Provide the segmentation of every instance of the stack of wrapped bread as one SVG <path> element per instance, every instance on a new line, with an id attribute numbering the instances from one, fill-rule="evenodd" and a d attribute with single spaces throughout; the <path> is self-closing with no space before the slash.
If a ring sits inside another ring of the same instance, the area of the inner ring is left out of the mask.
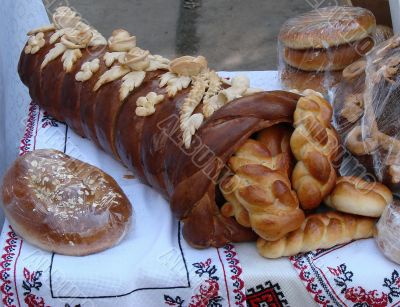
<path id="1" fill-rule="evenodd" d="M 299 90 L 312 89 L 325 93 L 341 80 L 341 73 L 343 69 L 357 60 L 373 48 L 376 31 L 376 23 L 374 15 L 368 10 L 357 7 L 349 7 L 333 6 L 317 9 L 290 19 L 285 23 L 281 29 L 278 37 L 280 45 L 279 49 L 281 80 L 286 87 Z M 379 30 L 377 36 L 381 35 Z"/>
<path id="2" fill-rule="evenodd" d="M 205 58 L 185 56 L 171 61 L 137 46 L 135 37 L 123 30 L 116 30 L 107 41 L 95 30 L 81 21 L 78 14 L 64 7 L 58 9 L 53 17 L 53 24 L 31 31 L 28 42 L 20 57 L 19 72 L 21 79 L 29 88 L 32 98 L 52 116 L 65 122 L 80 135 L 90 139 L 134 172 L 139 179 L 161 193 L 169 201 L 173 212 L 183 223 L 183 234 L 188 243 L 197 248 L 219 247 L 229 242 L 240 242 L 258 239 L 257 246 L 261 255 L 274 258 L 327 247 L 357 239 L 371 237 L 375 229 L 375 220 L 392 200 L 391 191 L 380 183 L 370 183 L 356 177 L 337 177 L 342 153 L 340 138 L 332 124 L 332 107 L 318 92 L 310 91 L 300 94 L 283 91 L 264 92 L 250 87 L 249 80 L 241 75 L 228 81 L 209 68 Z M 348 33 L 344 42 L 364 40 L 364 36 L 358 31 Z M 375 24 L 372 17 L 365 13 L 369 32 Z M 331 208 L 322 213 L 314 211 L 324 202 Z M 24 211 L 25 202 L 18 202 L 19 214 Z M 312 47 L 328 48 L 313 42 Z M 339 42 L 335 40 L 329 45 L 333 46 Z M 328 69 L 332 64 L 324 64 Z"/>

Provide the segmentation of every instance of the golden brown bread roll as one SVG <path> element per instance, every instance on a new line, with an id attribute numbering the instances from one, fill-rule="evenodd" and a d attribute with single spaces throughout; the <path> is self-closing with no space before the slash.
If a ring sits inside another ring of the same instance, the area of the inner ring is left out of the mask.
<path id="1" fill-rule="evenodd" d="M 376 182 L 371 183 L 357 177 L 347 176 L 349 177 L 341 177 L 337 179 L 336 185 L 332 192 L 324 200 L 325 204 L 339 211 L 369 217 L 380 217 L 383 211 L 388 204 L 392 202 L 393 196 L 390 190 L 383 184 Z"/>
<path id="2" fill-rule="evenodd" d="M 315 250 L 328 248 L 354 240 L 372 237 L 375 230 L 375 219 L 336 212 L 328 212 L 326 213 L 315 214 L 307 216 L 300 228 L 288 234 L 280 240 L 273 241 L 269 241 L 259 238 L 257 242 L 257 248 L 261 256 L 268 258 L 278 258 L 284 256 L 292 256 L 302 252 L 306 252 Z"/>
<path id="3" fill-rule="evenodd" d="M 340 143 L 336 132 L 330 123 L 332 115 L 332 109 L 329 103 L 324 99 L 319 96 L 314 95 L 300 98 L 294 114 L 294 122 L 295 130 L 291 137 L 290 144 L 293 154 L 298 161 L 292 173 L 292 181 L 293 187 L 297 193 L 302 209 L 312 209 L 317 207 L 322 201 L 325 196 L 329 194 L 334 187 L 336 180 L 336 172 L 333 163 L 337 157 Z"/>
<path id="4" fill-rule="evenodd" d="M 375 30 L 376 22 L 374 15 L 369 11 L 365 9 L 357 7 L 347 7 L 334 6 L 330 7 L 319 8 L 292 18 L 287 21 L 282 27 L 279 34 L 279 41 L 285 46 L 294 49 L 321 48 L 326 48 L 340 45 L 364 39 Z"/>
<path id="5" fill-rule="evenodd" d="M 286 125 L 275 125 L 260 131 L 257 135 L 256 140 L 250 139 L 243 144 L 228 161 L 228 165 L 234 173 L 241 167 L 249 164 L 262 165 L 274 170 L 280 170 L 290 176 L 292 169 L 292 156 L 290 150 L 290 139 L 293 129 Z M 227 217 L 234 216 L 240 225 L 247 227 L 251 227 L 251 225 L 248 211 L 242 205 L 235 195 L 234 190 L 226 187 L 230 184 L 230 180 L 223 182 L 222 189 L 225 199 L 229 201 L 222 206 L 221 213 Z"/>
<path id="6" fill-rule="evenodd" d="M 304 71 L 333 71 L 342 70 L 357 60 L 374 47 L 374 41 L 369 37 L 349 44 L 344 44 L 326 49 L 322 48 L 318 49 L 313 48 L 309 49 L 293 49 L 285 47 L 283 51 L 283 57 L 286 63 L 293 67 L 297 68 Z"/>
<path id="7" fill-rule="evenodd" d="M 232 203 L 236 201 L 248 212 L 249 218 L 248 220 L 251 227 L 259 236 L 267 240 L 277 240 L 289 232 L 298 228 L 304 219 L 304 213 L 299 207 L 298 201 L 295 193 L 291 189 L 290 181 L 285 173 L 279 170 L 274 170 L 259 164 L 249 164 L 240 167 L 235 171 L 235 175 L 226 179 L 221 185 L 221 189 L 226 199 Z"/>
<path id="8" fill-rule="evenodd" d="M 114 179 L 99 169 L 86 163 L 70 157 L 59 151 L 49 149 L 30 152 L 18 158 L 5 175 L 2 188 L 2 195 L 4 212 L 13 229 L 27 241 L 47 251 L 74 256 L 81 256 L 99 252 L 111 247 L 120 242 L 126 233 L 131 222 L 132 209 L 129 201 Z"/>
<path id="9" fill-rule="evenodd" d="M 298 227 L 304 218 L 304 214 L 298 207 L 298 200 L 291 188 L 289 177 L 292 169 L 292 158 L 290 150 L 290 136 L 293 129 L 283 125 L 275 125 L 259 132 L 255 140 L 247 140 L 235 153 L 230 159 L 228 165 L 235 175 L 226 178 L 221 185 L 221 190 L 227 202 L 221 209 L 222 214 L 226 216 L 235 216 L 238 223 L 246 227 L 250 227 L 260 236 L 268 239 L 277 238 Z"/>

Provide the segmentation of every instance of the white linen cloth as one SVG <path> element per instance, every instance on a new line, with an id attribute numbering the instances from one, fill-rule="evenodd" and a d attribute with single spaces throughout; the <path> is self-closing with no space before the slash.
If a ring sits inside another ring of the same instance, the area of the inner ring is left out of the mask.
<path id="1" fill-rule="evenodd" d="M 27 40 L 26 34 L 30 30 L 49 23 L 48 17 L 44 6 L 42 0 L 2 0 L 0 7 L 0 40 L 1 44 L 0 53 L 0 178 L 2 178 L 4 171 L 17 156 L 19 142 L 23 134 L 25 125 L 28 107 L 30 100 L 27 88 L 23 85 L 18 76 L 17 69 L 20 53 Z M 2 211 L 0 208 L 0 225 L 2 225 L 4 220 Z"/>
<path id="2" fill-rule="evenodd" d="M 119 184 L 132 203 L 134 210 L 133 225 L 125 238 L 115 247 L 94 255 L 82 257 L 72 257 L 53 254 L 36 248 L 14 234 L 6 220 L 0 240 L 2 253 L 0 265 L 0 292 L 5 306 L 112 306 L 245 306 L 244 283 L 241 277 L 242 270 L 234 248 L 229 244 L 222 248 L 212 248 L 201 250 L 190 248 L 182 237 L 180 224 L 172 215 L 168 203 L 159 194 L 132 177 L 131 173 L 121 164 L 99 149 L 91 142 L 78 136 L 65 125 L 50 118 L 36 105 L 32 103 L 30 107 L 26 130 L 20 148 L 22 154 L 35 149 L 46 148 L 57 149 L 98 167 L 110 174 Z"/>

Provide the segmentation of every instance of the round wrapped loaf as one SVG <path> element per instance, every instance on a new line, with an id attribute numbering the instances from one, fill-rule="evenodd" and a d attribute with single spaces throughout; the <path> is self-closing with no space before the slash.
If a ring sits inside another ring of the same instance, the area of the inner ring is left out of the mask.
<path id="1" fill-rule="evenodd" d="M 279 33 L 279 41 L 285 46 L 293 49 L 326 48 L 340 45 L 364 39 L 375 30 L 376 22 L 374 15 L 368 10 L 357 7 L 347 7 L 333 6 L 331 7 L 319 8 L 315 10 L 305 13 L 290 19 L 284 24 Z"/>
<path id="2" fill-rule="evenodd" d="M 130 202 L 114 179 L 99 169 L 55 150 L 36 150 L 18 158 L 5 175 L 2 188 L 2 195 L 4 212 L 13 229 L 27 241 L 47 251 L 66 255 L 81 256 L 99 252 L 116 245 L 124 237 L 131 223 L 132 209 Z"/>
<path id="3" fill-rule="evenodd" d="M 305 71 L 333 71 L 342 70 L 368 52 L 374 45 L 374 41 L 369 37 L 349 44 L 344 44 L 326 49 L 322 48 L 320 49 L 305 49 L 303 50 L 293 49 L 286 47 L 284 48 L 283 55 L 285 62 L 295 68 Z"/>

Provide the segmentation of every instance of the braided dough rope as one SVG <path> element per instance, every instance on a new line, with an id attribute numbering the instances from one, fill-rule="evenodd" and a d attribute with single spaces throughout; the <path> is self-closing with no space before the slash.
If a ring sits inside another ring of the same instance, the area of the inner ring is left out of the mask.
<path id="1" fill-rule="evenodd" d="M 291 137 L 290 143 L 291 149 L 298 162 L 293 170 L 292 179 L 293 188 L 296 190 L 302 209 L 312 209 L 317 207 L 321 202 L 325 196 L 329 194 L 335 185 L 336 179 L 336 172 L 333 166 L 333 162 L 337 157 L 339 146 L 339 142 L 337 133 L 332 127 L 330 123 L 332 116 L 332 109 L 328 102 L 319 96 L 313 95 L 299 99 L 294 115 L 294 122 L 295 130 Z"/>
<path id="2" fill-rule="evenodd" d="M 256 140 L 250 139 L 245 142 L 235 153 L 228 162 L 228 166 L 235 172 L 241 167 L 245 165 L 252 164 L 263 165 L 273 170 L 280 170 L 285 172 L 289 177 L 292 169 L 292 165 L 290 149 L 290 137 L 292 130 L 288 126 L 280 125 L 275 125 L 261 131 L 258 135 Z M 229 202 L 225 203 L 221 209 L 221 213 L 227 217 L 235 216 L 239 224 L 246 227 L 251 227 L 248 211 L 240 203 L 233 192 L 224 185 L 222 185 L 222 191 L 225 197 Z M 231 183 L 225 182 L 223 183 L 228 185 Z"/>
<path id="3" fill-rule="evenodd" d="M 339 244 L 347 243 L 353 240 L 372 237 L 375 230 L 375 219 L 366 217 L 362 217 L 338 212 L 328 212 L 308 216 L 302 224 L 300 228 L 288 234 L 280 240 L 269 242 L 259 237 L 257 244 L 257 248 L 261 256 L 268 258 L 278 258 L 284 256 L 292 256 L 302 252 L 307 252 L 312 250 L 329 248 Z"/>
<path id="4" fill-rule="evenodd" d="M 338 178 L 336 185 L 331 194 L 324 199 L 325 204 L 339 211 L 369 217 L 379 217 L 382 215 L 383 211 L 388 204 L 392 202 L 393 196 L 390 190 L 383 184 L 376 182 L 371 183 L 357 177 L 348 176 Z"/>
<path id="5" fill-rule="evenodd" d="M 291 159 L 289 145 L 289 138 L 291 130 L 277 126 L 273 126 L 260 133 L 257 140 L 249 140 L 236 151 L 235 155 L 229 161 L 230 167 L 236 174 L 224 180 L 221 185 L 221 191 L 228 202 L 222 207 L 221 212 L 224 216 L 235 216 L 236 220 L 243 226 L 252 228 L 258 235 L 267 240 L 277 240 L 289 232 L 299 227 L 304 219 L 304 213 L 299 207 L 298 200 L 295 193 L 291 189 L 289 177 L 291 166 Z"/>

